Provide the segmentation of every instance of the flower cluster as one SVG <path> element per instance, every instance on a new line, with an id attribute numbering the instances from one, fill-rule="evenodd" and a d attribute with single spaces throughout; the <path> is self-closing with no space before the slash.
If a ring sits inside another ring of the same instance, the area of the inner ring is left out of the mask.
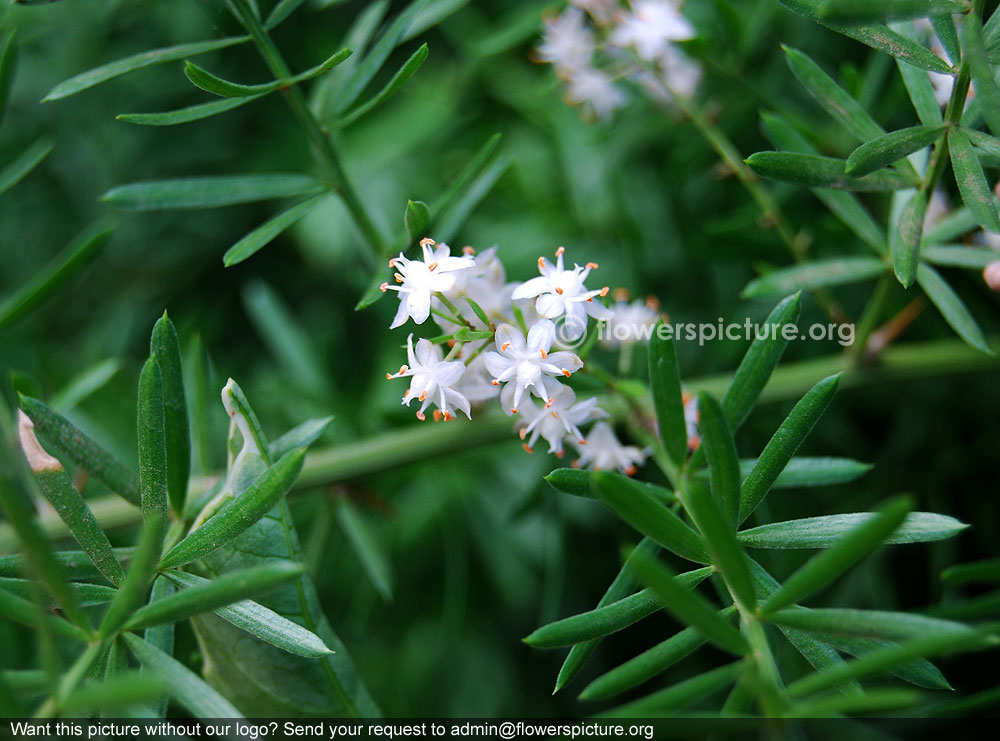
<path id="1" fill-rule="evenodd" d="M 461 256 L 452 256 L 449 246 L 426 238 L 420 242 L 421 259 L 407 259 L 402 253 L 388 263 L 395 272 L 395 285 L 382 283 L 382 291 L 396 290 L 400 304 L 390 328 L 397 328 L 411 320 L 419 326 L 431 319 L 443 334 L 433 339 L 408 337 L 406 363 L 394 373 L 386 373 L 386 379 L 410 378 L 401 402 L 408 407 L 415 399 L 420 405 L 415 415 L 422 421 L 432 404 L 434 420 L 451 421 L 459 411 L 471 419 L 473 406 L 496 398 L 506 414 L 516 418 L 516 428 L 528 453 L 541 437 L 548 443 L 548 452 L 562 457 L 566 440 L 580 451 L 579 465 L 631 472 L 646 459 L 643 450 L 622 444 L 606 421 L 595 424 L 587 435 L 580 428 L 588 423 L 608 417 L 595 396 L 577 402 L 575 391 L 564 382 L 585 364 L 571 349 L 585 337 L 590 321 L 626 321 L 635 316 L 637 308 L 621 301 L 611 310 L 602 301 L 609 288 L 591 289 L 585 284 L 597 264 L 566 266 L 564 248 L 556 249 L 554 262 L 542 257 L 538 261 L 539 276 L 524 282 L 509 282 L 495 246 L 479 254 L 467 246 Z"/>
<path id="2" fill-rule="evenodd" d="M 557 73 L 565 82 L 566 100 L 573 105 L 579 105 L 587 117 L 605 118 L 626 104 L 627 96 L 617 80 L 629 79 L 637 83 L 654 98 L 668 102 L 676 96 L 687 98 L 693 95 L 701 79 L 701 68 L 681 52 L 676 43 L 695 38 L 695 29 L 680 11 L 681 0 L 634 0 L 625 6 L 614 0 L 571 0 L 572 6 L 559 15 L 546 20 L 542 42 L 537 49 L 537 60 L 553 64 Z"/>

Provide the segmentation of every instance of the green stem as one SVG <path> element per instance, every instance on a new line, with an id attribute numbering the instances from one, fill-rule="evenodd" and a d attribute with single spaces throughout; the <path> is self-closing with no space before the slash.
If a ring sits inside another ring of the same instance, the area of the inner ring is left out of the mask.
<path id="1" fill-rule="evenodd" d="M 388 252 L 388 243 L 374 222 L 352 183 L 334 146 L 327 131 L 319 123 L 311 111 L 300 88 L 296 84 L 281 89 L 293 113 L 308 137 L 317 158 L 323 170 L 343 200 L 356 225 L 368 241 L 375 258 L 383 258 Z M 227 0 L 232 13 L 244 25 L 265 62 L 277 79 L 289 79 L 292 74 L 282 55 L 245 0 Z"/>
<path id="2" fill-rule="evenodd" d="M 855 338 L 850 350 L 851 359 L 856 366 L 865 360 L 865 353 L 869 337 L 876 327 L 891 294 L 895 280 L 892 274 L 886 272 L 879 280 L 865 307 L 857 324 Z"/>
<path id="3" fill-rule="evenodd" d="M 35 718 L 50 717 L 56 714 L 62 701 L 75 689 L 84 678 L 93 663 L 103 650 L 104 644 L 98 642 L 89 644 L 66 673 L 60 682 L 56 694 L 45 701 L 35 713 Z"/>
<path id="4" fill-rule="evenodd" d="M 743 614 L 742 619 L 745 635 L 752 651 L 751 656 L 757 669 L 757 675 L 760 681 L 758 685 L 758 695 L 764 714 L 770 717 L 776 717 L 780 714 L 785 704 L 783 700 L 784 692 L 782 680 L 762 623 L 755 616 Z"/>

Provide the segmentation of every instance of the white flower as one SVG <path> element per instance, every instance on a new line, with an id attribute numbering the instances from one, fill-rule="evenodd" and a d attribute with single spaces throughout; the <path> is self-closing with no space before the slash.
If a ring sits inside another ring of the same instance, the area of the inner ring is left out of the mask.
<path id="1" fill-rule="evenodd" d="M 597 23 L 604 24 L 608 22 L 613 18 L 618 6 L 617 0 L 570 0 L 570 4 L 586 11 Z"/>
<path id="2" fill-rule="evenodd" d="M 543 43 L 537 48 L 539 61 L 552 63 L 560 75 L 570 76 L 578 69 L 588 67 L 595 48 L 593 33 L 586 25 L 584 12 L 572 7 L 559 16 L 545 20 L 544 37 Z"/>
<path id="3" fill-rule="evenodd" d="M 615 111 L 626 104 L 626 96 L 614 83 L 611 77 L 600 70 L 588 66 L 576 69 L 568 79 L 566 89 L 566 101 L 571 105 L 583 105 L 584 116 L 605 119 Z"/>
<path id="4" fill-rule="evenodd" d="M 644 462 L 646 457 L 641 450 L 633 446 L 623 446 L 607 422 L 601 421 L 594 425 L 586 439 L 580 446 L 581 455 L 579 459 L 574 465 L 588 467 L 594 470 L 617 470 L 627 475 L 635 474 L 636 467 Z"/>
<path id="5" fill-rule="evenodd" d="M 485 352 L 484 357 L 486 368 L 494 376 L 493 385 L 506 384 L 501 393 L 501 402 L 507 414 L 516 414 L 524 392 L 529 389 L 548 406 L 552 406 L 559 384 L 551 377 L 560 375 L 567 376 L 584 365 L 574 353 L 563 351 L 549 353 L 549 350 L 555 338 L 555 326 L 550 320 L 540 320 L 529 329 L 527 338 L 516 328 L 508 324 L 501 325 L 497 328 L 495 342 L 499 352 Z"/>
<path id="6" fill-rule="evenodd" d="M 675 95 L 681 98 L 691 98 L 696 91 L 701 79 L 702 73 L 701 67 L 690 59 L 674 45 L 668 45 L 659 59 L 659 65 L 664 85 Z"/>
<path id="7" fill-rule="evenodd" d="M 698 398 L 683 390 L 682 395 L 688 449 L 692 451 L 696 449 L 700 444 L 700 437 L 699 424 L 700 418 L 698 406 Z"/>
<path id="8" fill-rule="evenodd" d="M 432 402 L 439 408 L 433 413 L 436 420 L 443 418 L 446 422 L 454 417 L 452 409 L 459 409 L 471 418 L 469 400 L 454 388 L 466 369 L 461 361 L 444 361 L 441 348 L 426 339 L 420 339 L 414 352 L 412 333 L 407 339 L 407 353 L 408 365 L 402 366 L 396 374 L 386 374 L 387 379 L 408 377 L 412 379 L 409 388 L 403 393 L 402 404 L 409 406 L 414 398 L 423 403 L 415 415 L 421 420 L 425 420 L 425 411 Z"/>
<path id="9" fill-rule="evenodd" d="M 531 279 L 514 290 L 512 296 L 514 300 L 538 296 L 535 307 L 541 317 L 548 319 L 564 316 L 564 338 L 571 341 L 582 336 L 586 328 L 588 315 L 600 320 L 611 318 L 611 312 L 602 304 L 593 300 L 595 296 L 607 296 L 608 287 L 598 290 L 588 291 L 584 283 L 591 270 L 598 267 L 596 263 L 589 263 L 584 267 L 575 264 L 572 270 L 565 269 L 563 262 L 564 247 L 560 247 L 556 252 L 557 261 L 554 265 L 541 256 L 538 261 L 540 277 Z"/>
<path id="10" fill-rule="evenodd" d="M 673 3 L 666 0 L 639 0 L 632 4 L 632 13 L 625 15 L 610 36 L 611 43 L 623 47 L 632 46 L 640 58 L 650 62 L 660 56 L 671 41 L 682 41 L 694 38 L 695 34 L 694 28 Z"/>
<path id="11" fill-rule="evenodd" d="M 522 411 L 523 416 L 519 433 L 522 440 L 528 439 L 524 447 L 529 454 L 540 436 L 549 443 L 548 452 L 556 455 L 561 458 L 563 454 L 563 439 L 570 434 L 581 444 L 585 436 L 579 431 L 579 426 L 593 420 L 608 417 L 607 412 L 597 407 L 598 400 L 595 396 L 575 404 L 575 393 L 567 386 L 560 386 L 553 397 L 553 402 L 549 408 L 540 408 L 533 403 L 527 404 Z"/>
<path id="12" fill-rule="evenodd" d="M 645 301 L 637 301 L 628 304 L 625 294 L 619 295 L 616 290 L 616 303 L 610 307 L 611 316 L 603 333 L 602 344 L 610 347 L 614 347 L 648 341 L 652 334 L 652 330 L 660 317 L 658 302 L 652 296 Z"/>
<path id="13" fill-rule="evenodd" d="M 381 285 L 381 291 L 394 290 L 399 292 L 400 304 L 390 328 L 395 328 L 405 323 L 411 316 L 416 324 L 421 324 L 429 317 L 432 293 L 446 292 L 454 286 L 455 278 L 452 272 L 472 267 L 476 264 L 470 256 L 456 257 L 450 256 L 450 249 L 444 242 L 432 250 L 435 244 L 433 240 L 425 238 L 420 243 L 424 260 L 409 260 L 402 253 L 389 261 L 389 266 L 397 269 L 395 277 L 400 286 L 390 286 L 387 282 Z"/>
<path id="14" fill-rule="evenodd" d="M 504 266 L 498 258 L 496 247 L 492 247 L 475 256 L 475 267 L 455 273 L 455 285 L 443 294 L 459 311 L 459 317 L 479 329 L 487 329 L 466 298 L 470 299 L 478 305 L 491 321 L 509 322 L 513 321 L 510 295 L 517 283 L 506 283 Z M 445 333 L 454 332 L 462 326 L 436 314 L 434 318 Z M 441 314 L 451 314 L 435 299 L 434 307 L 441 310 Z M 470 246 L 463 249 L 468 257 L 476 253 Z"/>
<path id="15" fill-rule="evenodd" d="M 493 382 L 493 375 L 487 371 L 484 354 L 478 354 L 469 362 L 463 375 L 454 388 L 466 397 L 470 402 L 475 403 L 498 397 L 500 390 Z"/>

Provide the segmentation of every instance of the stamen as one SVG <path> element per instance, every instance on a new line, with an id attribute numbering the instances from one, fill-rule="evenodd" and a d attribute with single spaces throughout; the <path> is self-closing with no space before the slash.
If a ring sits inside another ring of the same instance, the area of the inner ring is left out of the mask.
<path id="1" fill-rule="evenodd" d="M 501 345 L 500 350 L 502 352 L 506 352 L 506 350 L 510 347 L 511 343 L 508 341 L 509 342 L 505 342 Z"/>
<path id="2" fill-rule="evenodd" d="M 404 278 L 399 272 L 395 273 L 394 277 L 397 283 L 401 283 L 404 282 Z"/>
<path id="3" fill-rule="evenodd" d="M 387 282 L 383 282 L 380 286 L 380 290 L 384 293 L 388 291 L 389 285 Z"/>
<path id="4" fill-rule="evenodd" d="M 540 352 L 541 356 L 543 359 L 547 358 L 548 353 L 545 349 L 541 348 L 540 347 Z"/>
<path id="5" fill-rule="evenodd" d="M 595 262 L 588 262 L 586 265 L 587 268 L 592 269 L 598 269 L 599 265 Z"/>
<path id="6" fill-rule="evenodd" d="M 546 408 L 550 408 L 554 402 L 554 399 L 555 398 L 551 397 L 546 401 L 545 406 Z"/>
<path id="7" fill-rule="evenodd" d="M 445 422 L 449 421 L 455 417 L 449 413 L 449 411 L 445 411 L 443 415 L 443 418 Z"/>
<path id="8" fill-rule="evenodd" d="M 564 450 L 559 450 L 556 454 L 557 458 L 561 459 L 560 460 L 564 458 L 565 452 Z"/>
<path id="9" fill-rule="evenodd" d="M 544 271 L 545 267 L 545 261 L 544 257 L 539 257 L 537 263 L 538 261 L 538 266 L 540 271 Z"/>
<path id="10" fill-rule="evenodd" d="M 438 263 L 436 262 L 437 261 L 433 262 L 428 265 L 428 269 L 429 271 L 433 271 L 438 267 Z"/>
<path id="11" fill-rule="evenodd" d="M 560 295 L 563 295 L 564 291 L 561 287 L 555 287 L 555 292 Z"/>
<path id="12" fill-rule="evenodd" d="M 605 297 L 607 296 L 609 291 L 609 288 L 610 287 L 606 286 L 601 289 L 600 295 L 601 297 Z"/>
<path id="13" fill-rule="evenodd" d="M 588 442 L 586 439 L 582 439 L 582 437 L 579 442 L 580 442 L 581 445 L 585 445 L 589 443 Z"/>
<path id="14" fill-rule="evenodd" d="M 628 476 L 632 476 L 636 473 L 636 469 L 637 470 L 635 466 L 630 466 L 626 469 L 625 470 L 625 474 Z"/>
<path id="15" fill-rule="evenodd" d="M 410 389 L 407 389 L 404 391 L 403 398 L 406 398 L 410 393 Z"/>
<path id="16" fill-rule="evenodd" d="M 407 365 L 401 365 L 398 374 L 402 374 L 408 371 L 409 370 Z"/>
<path id="17" fill-rule="evenodd" d="M 659 299 L 655 296 L 650 295 L 646 299 L 646 305 L 650 308 L 654 310 L 658 310 L 660 306 Z"/>
<path id="18" fill-rule="evenodd" d="M 466 246 L 462 248 L 463 254 L 464 254 L 468 256 L 470 255 L 474 255 L 477 251 L 471 246 Z"/>
<path id="19" fill-rule="evenodd" d="M 393 378 L 392 374 L 391 374 L 387 372 L 385 375 L 386 375 L 386 380 L 392 380 Z"/>
<path id="20" fill-rule="evenodd" d="M 519 435 L 520 439 L 524 440 L 525 439 L 527 434 L 527 428 L 523 428 L 519 431 Z"/>
<path id="21" fill-rule="evenodd" d="M 516 414 L 518 413 L 518 409 L 514 408 L 510 408 L 511 414 Z"/>
<path id="22" fill-rule="evenodd" d="M 417 419 L 421 421 L 425 421 L 426 417 L 424 413 L 420 411 L 417 411 L 416 414 Z"/>
<path id="23" fill-rule="evenodd" d="M 555 253 L 555 256 L 558 257 L 562 256 L 565 252 L 565 247 L 561 246 L 559 247 L 558 247 Z"/>
<path id="24" fill-rule="evenodd" d="M 440 422 L 442 417 L 440 410 L 435 409 L 433 413 L 433 417 L 435 422 Z"/>
<path id="25" fill-rule="evenodd" d="M 569 377 L 571 376 L 571 372 L 569 370 L 565 369 L 564 369 L 561 371 L 564 376 Z"/>
<path id="26" fill-rule="evenodd" d="M 533 452 L 532 448 L 526 443 L 522 443 L 522 447 L 528 454 L 532 454 Z"/>
<path id="27" fill-rule="evenodd" d="M 490 382 L 495 386 L 499 386 L 500 384 L 500 382 L 496 379 L 494 379 Z"/>
<path id="28" fill-rule="evenodd" d="M 428 246 L 432 246 L 436 244 L 434 240 L 428 237 L 426 237 L 420 240 L 419 244 L 422 248 Z"/>
<path id="29" fill-rule="evenodd" d="M 418 401 L 423 402 L 426 398 L 426 391 L 423 391 L 418 398 Z"/>
<path id="30" fill-rule="evenodd" d="M 630 294 L 627 288 L 621 287 L 615 289 L 613 296 L 614 299 L 619 302 L 626 302 L 630 299 Z"/>
<path id="31" fill-rule="evenodd" d="M 394 268 L 396 264 L 398 258 L 394 257 L 395 258 L 391 258 L 388 262 L 388 267 L 390 268 Z"/>

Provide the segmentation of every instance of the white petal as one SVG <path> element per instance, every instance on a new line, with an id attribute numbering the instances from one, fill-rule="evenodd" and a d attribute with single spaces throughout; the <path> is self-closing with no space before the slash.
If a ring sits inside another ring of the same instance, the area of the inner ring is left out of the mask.
<path id="1" fill-rule="evenodd" d="M 473 259 L 469 257 L 456 256 L 454 257 L 437 258 L 438 265 L 435 272 L 445 272 L 452 271 L 474 267 L 475 263 Z"/>
<path id="2" fill-rule="evenodd" d="M 434 371 L 437 384 L 442 387 L 449 387 L 457 383 L 465 371 L 465 364 L 459 361 L 440 362 L 435 366 Z"/>
<path id="3" fill-rule="evenodd" d="M 453 389 L 446 389 L 445 391 L 446 397 L 451 405 L 466 414 L 467 418 L 471 419 L 471 415 L 470 402 L 464 395 Z"/>
<path id="4" fill-rule="evenodd" d="M 546 278 L 541 276 L 529 280 L 521 284 L 515 288 L 512 294 L 512 300 L 515 300 L 534 297 L 544 292 L 551 290 L 550 285 L 550 281 Z"/>
<path id="5" fill-rule="evenodd" d="M 441 360 L 442 356 L 439 348 L 426 338 L 418 340 L 411 364 L 415 366 L 418 365 L 426 367 L 433 366 Z"/>
<path id="6" fill-rule="evenodd" d="M 590 316 L 600 320 L 608 320 L 614 315 L 605 305 L 596 300 L 591 301 L 581 302 L 581 304 L 586 312 Z"/>
<path id="7" fill-rule="evenodd" d="M 390 326 L 390 330 L 403 325 L 407 320 L 409 316 L 409 311 L 408 307 L 410 294 L 401 292 L 399 295 L 399 305 L 393 321 Z"/>
<path id="8" fill-rule="evenodd" d="M 555 325 L 549 319 L 542 319 L 534 324 L 529 330 L 527 338 L 527 350 L 530 352 L 537 352 L 542 350 L 548 351 L 552 344 L 555 338 Z"/>
<path id="9" fill-rule="evenodd" d="M 452 289 L 455 285 L 455 276 L 448 273 L 438 273 L 436 270 L 428 283 L 429 290 L 443 293 Z"/>
<path id="10" fill-rule="evenodd" d="M 567 307 L 564 299 L 556 293 L 544 293 L 538 297 L 535 307 L 538 314 L 545 318 L 554 318 L 563 314 Z"/>
<path id="11" fill-rule="evenodd" d="M 520 353 L 525 350 L 525 340 L 523 335 L 518 329 L 511 325 L 507 324 L 501 324 L 496 331 L 495 338 L 496 346 L 502 352 L 514 354 Z M 509 347 L 505 348 L 503 347 L 509 343 Z"/>
<path id="12" fill-rule="evenodd" d="M 495 352 L 490 351 L 483 354 L 485 367 L 493 378 L 497 378 L 513 365 L 513 361 Z"/>
<path id="13" fill-rule="evenodd" d="M 421 324 L 428 318 L 430 311 L 430 307 L 431 295 L 428 289 L 414 291 L 409 294 L 408 309 L 410 315 L 416 324 Z"/>
<path id="14" fill-rule="evenodd" d="M 566 351 L 556 351 L 558 352 L 549 353 L 546 361 L 562 370 L 567 370 L 574 372 L 583 366 L 583 362 L 576 354 Z"/>
<path id="15" fill-rule="evenodd" d="M 587 323 L 587 318 L 586 313 L 579 302 L 573 302 L 566 305 L 566 314 L 561 334 L 563 339 L 572 342 L 582 337 L 586 329 Z"/>

